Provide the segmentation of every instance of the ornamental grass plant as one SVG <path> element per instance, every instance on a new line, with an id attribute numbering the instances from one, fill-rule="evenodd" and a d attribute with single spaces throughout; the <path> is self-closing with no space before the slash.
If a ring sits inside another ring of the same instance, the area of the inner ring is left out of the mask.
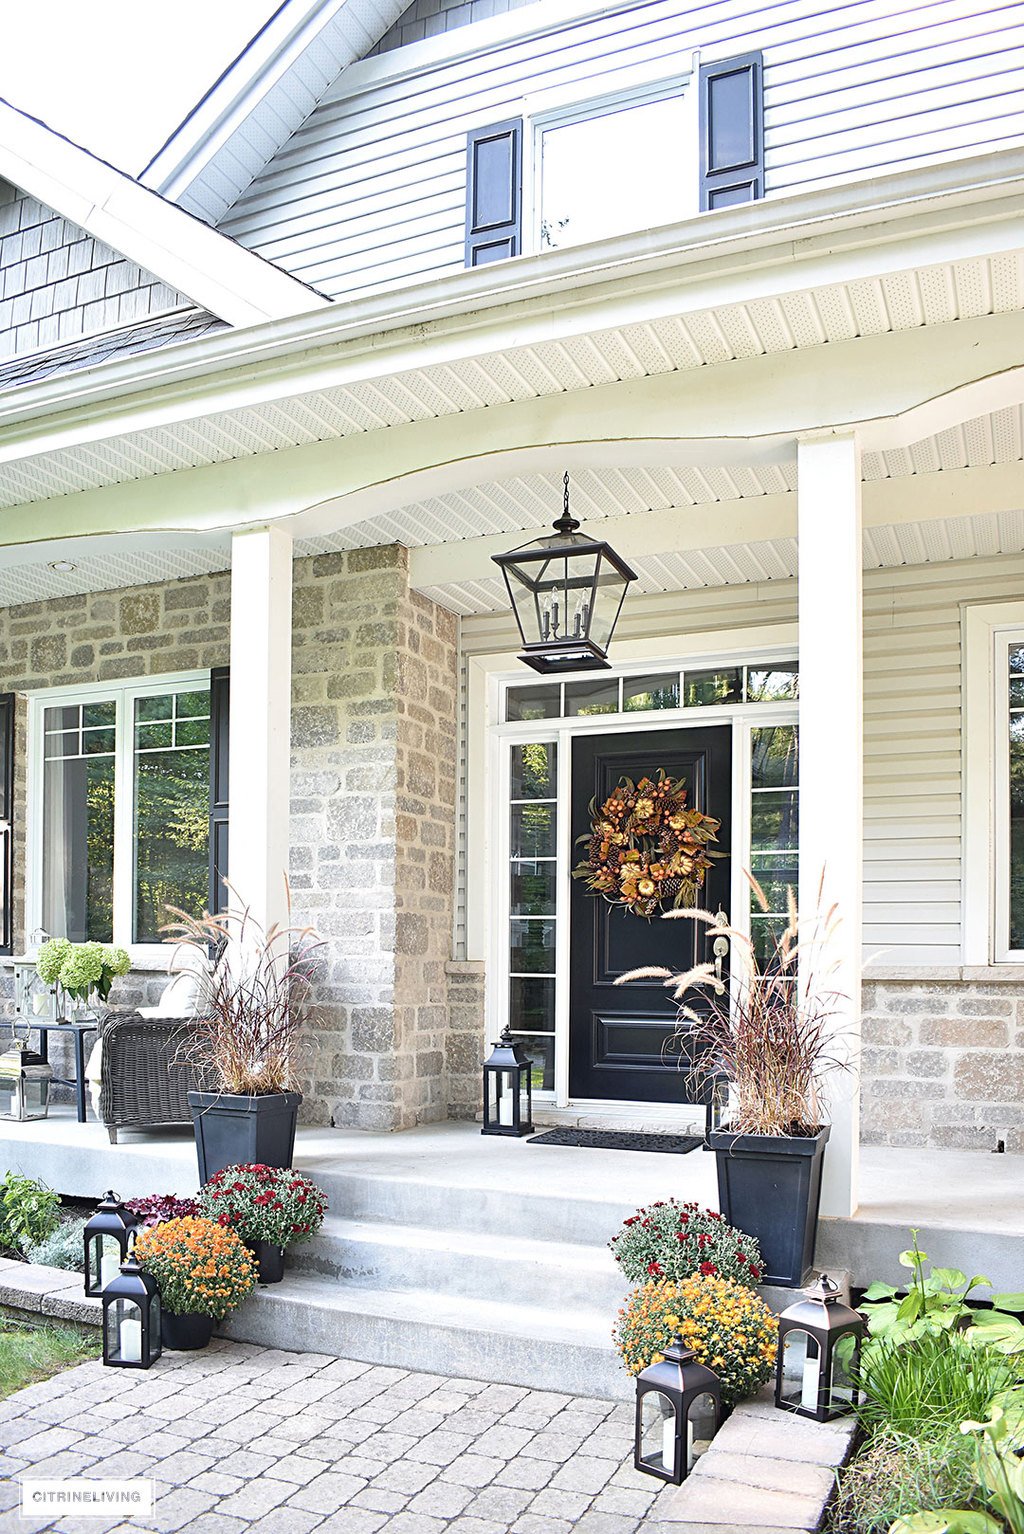
<path id="1" fill-rule="evenodd" d="M 327 1209 L 327 1197 L 316 1184 L 299 1172 L 274 1168 L 257 1163 L 230 1166 L 213 1175 L 203 1187 L 199 1196 L 199 1210 L 205 1217 L 234 1232 L 247 1244 L 264 1241 L 283 1248 L 312 1237 L 321 1226 Z"/>
<path id="2" fill-rule="evenodd" d="M 721 1277 L 751 1288 L 759 1284 L 763 1270 L 759 1242 L 727 1223 L 721 1214 L 692 1202 L 681 1203 L 674 1198 L 641 1208 L 623 1222 L 622 1228 L 608 1244 L 625 1277 L 634 1284 L 653 1278 L 683 1279 L 696 1274 Z"/>
<path id="3" fill-rule="evenodd" d="M 887 1425 L 876 1432 L 838 1478 L 836 1495 L 829 1512 L 828 1534 L 886 1534 L 895 1519 L 920 1512 L 931 1512 L 948 1505 L 980 1506 L 974 1445 L 955 1428 L 925 1440 Z"/>
<path id="4" fill-rule="evenodd" d="M 777 1351 L 777 1321 L 767 1305 L 747 1287 L 723 1278 L 696 1276 L 677 1281 L 655 1279 L 635 1289 L 620 1310 L 613 1336 L 627 1371 L 632 1377 L 663 1357 L 664 1349 L 678 1333 L 703 1364 L 719 1377 L 723 1405 L 729 1406 L 755 1393 L 772 1375 Z"/>
<path id="5" fill-rule="evenodd" d="M 207 1218 L 196 1216 L 163 1221 L 140 1235 L 135 1244 L 135 1256 L 142 1268 L 154 1278 L 158 1286 L 162 1306 L 175 1315 L 205 1315 L 221 1321 L 251 1293 L 256 1284 L 257 1272 L 252 1256 L 236 1234 Z"/>
<path id="6" fill-rule="evenodd" d="M 734 976 L 732 994 L 712 963 L 700 963 L 681 973 L 659 966 L 644 966 L 617 977 L 615 985 L 643 979 L 661 979 L 679 1006 L 677 1035 L 685 1041 L 696 1071 L 711 1076 L 724 1071 L 731 1084 L 730 1132 L 740 1135 L 779 1137 L 815 1135 L 825 1121 L 823 1085 L 827 1076 L 850 1067 L 838 1052 L 833 1021 L 841 997 L 817 966 L 839 921 L 835 907 L 813 923 L 812 936 L 801 939 L 794 893 L 787 889 L 788 917 L 782 930 L 770 929 L 768 955 L 759 957 L 751 937 L 721 921 L 719 916 L 697 907 L 664 911 L 662 920 L 682 919 L 704 923 L 709 939 L 725 938 L 731 946 Z M 771 907 L 757 880 L 746 874 L 761 912 L 768 915 Z M 690 1003 L 699 994 L 702 1006 Z"/>
<path id="7" fill-rule="evenodd" d="M 313 1022 L 311 999 L 321 942 L 311 927 L 275 924 L 265 929 L 246 907 L 196 918 L 169 906 L 175 920 L 162 929 L 177 946 L 173 968 L 189 970 L 197 979 L 195 1058 L 197 1063 L 212 1067 L 222 1092 L 250 1096 L 285 1092 L 295 1089 L 297 1064 L 305 1025 Z M 218 957 L 211 966 L 210 953 Z"/>

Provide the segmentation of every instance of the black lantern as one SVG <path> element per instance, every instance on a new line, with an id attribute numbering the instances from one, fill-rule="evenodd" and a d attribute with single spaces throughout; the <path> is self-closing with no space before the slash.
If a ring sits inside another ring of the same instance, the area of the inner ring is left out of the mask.
<path id="1" fill-rule="evenodd" d="M 776 1407 L 822 1422 L 849 1412 L 859 1403 L 855 1369 L 867 1324 L 859 1314 L 838 1300 L 839 1287 L 823 1273 L 814 1284 L 803 1291 L 803 1297 L 780 1315 L 775 1400 Z"/>
<path id="2" fill-rule="evenodd" d="M 85 1263 L 85 1293 L 89 1296 L 98 1296 L 103 1292 L 107 1284 L 117 1278 L 128 1253 L 130 1236 L 136 1231 L 139 1222 L 112 1191 L 108 1191 L 85 1226 L 84 1233 Z"/>
<path id="3" fill-rule="evenodd" d="M 502 569 L 525 650 L 518 658 L 542 674 L 608 668 L 606 656 L 628 584 L 637 576 L 607 543 L 578 533 L 579 523 L 569 513 L 569 475 L 564 476 L 564 514 L 553 524 L 555 533 L 491 558 Z"/>
<path id="4" fill-rule="evenodd" d="M 527 1056 L 521 1043 L 514 1039 L 507 1025 L 499 1041 L 492 1046 L 492 1055 L 485 1061 L 483 1070 L 484 1101 L 482 1134 L 517 1136 L 532 1133 L 532 1060 Z"/>
<path id="5" fill-rule="evenodd" d="M 105 1286 L 101 1296 L 102 1310 L 103 1363 L 108 1366 L 148 1369 L 161 1354 L 161 1332 L 160 1299 L 156 1281 L 141 1269 L 134 1256 L 134 1233 L 126 1259 L 120 1266 L 118 1275 Z"/>
<path id="6" fill-rule="evenodd" d="M 663 1360 L 648 1367 L 637 1376 L 634 1468 L 677 1485 L 685 1479 L 714 1436 L 721 1419 L 720 1383 L 714 1372 L 698 1362 L 695 1354 L 679 1336 L 664 1351 Z"/>

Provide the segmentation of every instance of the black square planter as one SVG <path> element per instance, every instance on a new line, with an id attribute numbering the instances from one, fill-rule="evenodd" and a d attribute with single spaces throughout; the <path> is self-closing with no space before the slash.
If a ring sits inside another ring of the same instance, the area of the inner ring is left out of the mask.
<path id="1" fill-rule="evenodd" d="M 212 1175 L 230 1165 L 256 1163 L 284 1169 L 292 1166 L 298 1106 L 303 1098 L 296 1091 L 258 1096 L 198 1091 L 189 1091 L 188 1100 L 193 1118 L 201 1184 L 205 1184 Z"/>
<path id="2" fill-rule="evenodd" d="M 824 1153 L 830 1130 L 826 1125 L 811 1137 L 778 1137 L 736 1134 L 727 1130 L 711 1131 L 707 1144 L 716 1154 L 720 1212 L 729 1223 L 758 1240 L 765 1267 L 762 1284 L 798 1288 L 807 1282 L 813 1263 Z"/>

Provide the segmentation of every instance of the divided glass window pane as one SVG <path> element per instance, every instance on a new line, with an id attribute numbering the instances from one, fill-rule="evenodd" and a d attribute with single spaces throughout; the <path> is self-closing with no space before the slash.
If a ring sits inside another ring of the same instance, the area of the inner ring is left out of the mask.
<path id="1" fill-rule="evenodd" d="M 111 942 L 113 933 L 113 866 L 115 782 L 115 730 L 106 722 L 116 716 L 114 701 L 44 708 L 42 923 L 47 933 L 76 941 Z"/>
<path id="2" fill-rule="evenodd" d="M 640 711 L 679 708 L 680 690 L 678 673 L 664 674 L 625 678 L 623 682 L 623 711 Z"/>
<path id="3" fill-rule="evenodd" d="M 559 717 L 561 710 L 561 688 L 559 683 L 545 685 L 508 688 L 505 695 L 505 716 L 508 721 L 533 720 Z"/>
<path id="4" fill-rule="evenodd" d="M 1009 948 L 1016 950 L 1024 949 L 1024 645 L 1010 644 L 1008 654 L 1009 689 Z"/>
<path id="5" fill-rule="evenodd" d="M 798 662 L 780 662 L 769 668 L 748 667 L 746 673 L 746 701 L 751 702 L 773 702 L 795 700 L 798 696 Z"/>
<path id="6" fill-rule="evenodd" d="M 742 669 L 738 667 L 698 671 L 689 671 L 684 674 L 684 706 L 693 707 L 723 704 L 736 704 L 742 702 Z"/>
<path id="7" fill-rule="evenodd" d="M 209 690 L 156 698 L 138 698 L 135 704 L 134 813 L 134 942 L 161 942 L 169 905 L 199 915 L 207 898 L 210 794 Z M 184 708 L 178 709 L 179 700 L 188 698 Z"/>
<path id="8" fill-rule="evenodd" d="M 565 683 L 564 713 L 570 717 L 608 714 L 619 712 L 619 685 L 617 679 L 611 680 L 603 679 L 599 681 Z"/>
<path id="9" fill-rule="evenodd" d="M 799 881 L 798 832 L 799 815 L 798 774 L 798 731 L 795 725 L 763 726 L 751 732 L 752 774 L 751 811 L 751 870 L 768 904 L 768 912 L 762 911 L 760 902 L 751 891 L 751 935 L 756 961 L 761 968 L 770 964 L 779 940 L 788 923 L 789 891 L 797 897 Z"/>
<path id="10" fill-rule="evenodd" d="M 557 745 L 551 742 L 530 742 L 511 746 L 510 867 L 510 915 L 508 945 L 509 1002 L 508 1025 L 526 1046 L 533 1063 L 532 1080 L 534 1088 L 551 1090 L 554 1084 L 555 962 L 556 943 Z"/>

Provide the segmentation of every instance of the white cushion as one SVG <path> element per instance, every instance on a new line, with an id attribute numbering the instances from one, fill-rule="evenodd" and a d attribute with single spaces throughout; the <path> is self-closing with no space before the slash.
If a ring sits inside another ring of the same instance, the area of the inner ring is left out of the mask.
<path id="1" fill-rule="evenodd" d="M 102 1038 L 97 1037 L 89 1056 L 86 1067 L 86 1078 L 94 1113 L 98 1119 L 100 1115 L 100 1101 L 102 1078 Z"/>
<path id="2" fill-rule="evenodd" d="M 193 1014 L 199 991 L 198 977 L 192 972 L 185 970 L 173 976 L 161 994 L 159 1001 L 153 1006 L 138 1007 L 139 1015 L 145 1017 L 189 1017 Z"/>

